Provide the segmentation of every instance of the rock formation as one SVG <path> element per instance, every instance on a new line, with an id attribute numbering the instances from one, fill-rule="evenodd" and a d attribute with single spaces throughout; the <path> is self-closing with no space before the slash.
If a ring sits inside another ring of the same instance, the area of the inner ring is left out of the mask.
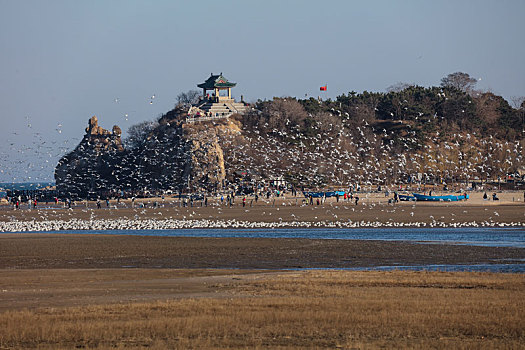
<path id="1" fill-rule="evenodd" d="M 121 139 L 121 130 L 118 126 L 114 126 L 111 132 L 99 126 L 97 117 L 93 116 L 89 120 L 85 135 L 77 147 L 71 152 L 62 158 L 58 163 L 55 170 L 55 178 L 58 191 L 73 197 L 84 197 L 107 190 L 117 185 L 120 181 L 119 176 L 122 173 L 120 163 L 124 155 L 124 150 Z"/>
<path id="2" fill-rule="evenodd" d="M 226 174 L 223 151 L 219 141 L 219 134 L 224 134 L 225 125 L 220 128 L 202 124 L 183 124 L 172 115 L 168 115 L 146 134 L 141 142 L 129 149 L 124 148 L 121 139 L 121 129 L 114 125 L 112 132 L 100 127 L 95 116 L 89 120 L 85 136 L 76 148 L 60 160 L 55 170 L 56 187 L 63 195 L 81 198 L 111 195 L 124 191 L 134 193 L 170 190 L 179 191 L 191 189 L 191 191 L 214 191 L 222 188 Z"/>
<path id="3" fill-rule="evenodd" d="M 209 190 L 219 189 L 222 185 L 226 175 L 223 151 L 219 143 L 218 131 L 215 127 L 199 124 L 187 124 L 183 126 L 185 138 L 189 145 L 188 149 L 189 157 L 184 170 L 184 177 L 190 185 L 194 188 Z"/>

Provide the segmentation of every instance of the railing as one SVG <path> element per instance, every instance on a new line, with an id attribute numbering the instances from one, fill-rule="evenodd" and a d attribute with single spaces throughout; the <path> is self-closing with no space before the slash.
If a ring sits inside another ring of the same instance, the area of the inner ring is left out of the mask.
<path id="1" fill-rule="evenodd" d="M 191 117 L 187 117 L 186 119 L 186 123 L 192 123 L 202 121 L 216 120 L 223 119 L 227 118 L 233 114 L 234 113 L 229 113 L 229 114 L 214 116 L 207 116 Z"/>

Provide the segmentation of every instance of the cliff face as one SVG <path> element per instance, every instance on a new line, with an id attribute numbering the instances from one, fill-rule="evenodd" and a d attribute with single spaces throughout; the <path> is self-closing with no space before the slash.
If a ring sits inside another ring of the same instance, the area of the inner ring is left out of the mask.
<path id="1" fill-rule="evenodd" d="M 60 160 L 55 170 L 57 189 L 66 195 L 83 198 L 101 195 L 107 192 L 154 190 L 168 190 L 179 191 L 189 189 L 193 191 L 211 191 L 221 189 L 226 177 L 226 170 L 223 149 L 220 143 L 220 136 L 228 133 L 230 126 L 223 124 L 219 126 L 210 124 L 183 124 L 174 120 L 162 122 L 149 132 L 142 143 L 134 148 L 126 149 L 122 145 L 120 128 L 114 125 L 112 133 L 100 127 L 96 117 L 92 117 L 89 121 L 85 136 L 76 148 Z"/>
<path id="2" fill-rule="evenodd" d="M 184 136 L 188 144 L 188 152 L 189 156 L 184 171 L 184 178 L 189 183 L 192 188 L 208 190 L 213 190 L 221 188 L 226 175 L 223 150 L 219 143 L 218 131 L 217 128 L 203 125 L 193 125 L 187 124 L 183 126 Z"/>

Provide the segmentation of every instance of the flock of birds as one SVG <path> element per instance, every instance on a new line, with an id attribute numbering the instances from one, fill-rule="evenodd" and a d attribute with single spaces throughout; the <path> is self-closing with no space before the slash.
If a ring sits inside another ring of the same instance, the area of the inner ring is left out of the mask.
<path id="1" fill-rule="evenodd" d="M 270 116 L 275 119 L 281 119 L 281 123 L 273 125 L 270 119 L 262 118 L 255 128 L 233 130 L 226 128 L 206 128 L 198 133 L 214 132 L 213 137 L 203 137 L 204 143 L 216 141 L 224 155 L 224 166 L 229 173 L 239 170 L 267 180 L 286 178 L 294 180 L 300 186 L 313 187 L 332 186 L 347 188 L 353 184 L 372 186 L 405 182 L 409 179 L 413 182 L 437 182 L 449 179 L 466 182 L 470 180 L 492 180 L 504 177 L 523 162 L 523 150 L 520 142 L 502 141 L 489 136 L 465 132 L 458 132 L 444 136 L 437 130 L 422 141 L 413 125 L 405 122 L 403 132 L 376 127 L 366 120 L 352 120 L 339 110 L 332 108 L 331 113 L 324 112 L 308 116 L 315 121 L 311 127 L 313 133 L 307 134 L 284 114 Z M 150 133 L 140 152 L 131 152 L 128 160 L 114 166 L 110 174 L 102 174 L 95 169 L 87 169 L 85 175 L 91 180 L 99 181 L 102 187 L 109 183 L 118 183 L 126 172 L 132 174 L 143 182 L 144 187 L 169 186 L 175 182 L 186 182 L 188 164 L 194 168 L 193 178 L 209 179 L 210 166 L 199 166 L 195 148 L 187 147 L 177 137 L 176 126 L 163 125 L 163 133 Z M 0 171 L 15 181 L 31 181 L 31 175 L 38 166 L 40 170 L 52 168 L 57 157 L 69 150 L 78 139 L 50 139 L 34 131 L 24 146 L 18 148 L 12 141 L 10 150 L 0 153 L 0 159 L 6 164 Z M 30 155 L 45 163 L 29 162 L 25 158 Z M 32 128 L 31 121 L 27 119 L 28 129 Z M 55 128 L 61 134 L 61 123 Z M 216 146 L 207 144 L 208 150 Z M 207 152 L 206 146 L 199 151 Z M 153 102 L 155 94 L 148 99 Z"/>
<path id="2" fill-rule="evenodd" d="M 51 124 L 46 124 L 37 129 L 38 120 L 31 116 L 26 116 L 16 129 L 11 129 L 9 125 L 7 131 L 0 141 L 0 160 L 2 164 L 0 171 L 0 182 L 35 182 L 46 183 L 53 182 L 54 169 L 60 158 L 75 148 L 82 139 L 81 134 L 73 135 L 64 135 L 64 122 L 58 122 Z M 155 93 L 144 99 L 148 105 L 153 105 L 157 98 Z M 130 120 L 130 114 L 135 110 L 123 114 L 123 123 L 127 124 Z M 117 97 L 112 100 L 116 104 L 121 104 L 121 99 Z"/>
<path id="3" fill-rule="evenodd" d="M 525 224 L 521 222 L 496 222 L 492 220 L 463 222 L 447 222 L 435 220 L 428 222 L 362 221 L 345 221 L 339 220 L 329 221 L 325 220 L 317 221 L 300 221 L 296 220 L 286 221 L 279 220 L 270 222 L 237 220 L 233 219 L 226 220 L 208 219 L 109 219 L 84 220 L 73 218 L 65 220 L 22 221 L 14 220 L 7 222 L 0 222 L 0 232 L 42 232 L 70 230 L 162 230 L 189 229 L 210 229 L 225 228 L 232 229 L 241 228 L 245 229 L 264 228 L 404 228 L 434 228 L 487 227 L 521 227 Z"/>
<path id="4" fill-rule="evenodd" d="M 310 184 L 339 186 L 343 188 L 357 183 L 362 185 L 392 184 L 406 182 L 409 177 L 414 182 L 438 183 L 446 179 L 450 179 L 456 182 L 462 181 L 503 179 L 523 162 L 523 150 L 520 142 L 499 141 L 491 137 L 483 137 L 475 133 L 459 132 L 444 137 L 437 131 L 421 141 L 415 137 L 417 131 L 411 130 L 410 124 L 406 124 L 407 131 L 401 135 L 398 131 L 379 130 L 364 120 L 351 126 L 341 122 L 336 124 L 330 116 L 315 116 L 314 136 L 306 136 L 296 127 L 273 129 L 263 134 L 256 129 L 240 134 L 225 133 L 222 137 L 221 144 L 224 150 L 226 163 L 233 168 L 247 170 L 270 178 L 287 175 L 306 185 Z"/>

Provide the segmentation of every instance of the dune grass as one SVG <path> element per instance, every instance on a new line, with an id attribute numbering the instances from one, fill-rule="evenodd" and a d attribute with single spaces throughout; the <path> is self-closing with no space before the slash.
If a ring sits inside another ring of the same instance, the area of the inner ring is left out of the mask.
<path id="1" fill-rule="evenodd" d="M 525 347 L 525 277 L 520 274 L 460 273 L 430 272 L 372 272 L 311 271 L 286 273 L 214 285 L 217 290 L 228 291 L 229 297 L 213 298 L 196 298 L 137 303 L 6 311 L 0 314 L 0 348 L 68 349 L 73 348 L 106 349 L 143 348 L 157 349 L 176 348 L 338 348 L 354 349 L 399 348 L 516 349 Z"/>

